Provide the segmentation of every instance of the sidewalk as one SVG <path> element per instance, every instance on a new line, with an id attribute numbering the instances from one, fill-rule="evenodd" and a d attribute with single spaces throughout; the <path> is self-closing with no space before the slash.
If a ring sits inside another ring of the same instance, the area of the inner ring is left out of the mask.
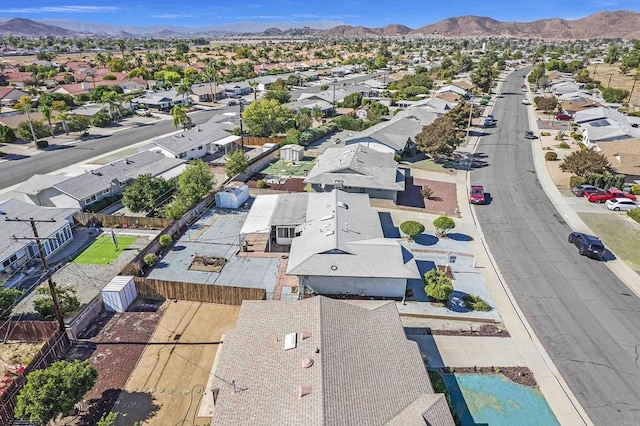
<path id="1" fill-rule="evenodd" d="M 511 350 L 519 353 L 525 364 L 533 373 L 544 396 L 559 422 L 564 425 L 591 424 L 588 416 L 562 377 L 528 322 L 507 285 L 486 243 L 482 231 L 477 224 L 477 220 L 468 200 L 467 196 L 469 185 L 469 171 L 460 170 L 457 174 L 457 195 L 461 215 L 460 226 L 465 233 L 474 237 L 472 244 L 486 283 L 490 290 L 497 308 L 514 344 Z M 471 153 L 475 151 L 480 137 L 475 137 L 459 150 Z M 541 174 L 540 177 L 541 183 L 545 180 Z M 500 86 L 495 92 L 500 92 Z M 487 114 L 491 113 L 492 106 Z"/>

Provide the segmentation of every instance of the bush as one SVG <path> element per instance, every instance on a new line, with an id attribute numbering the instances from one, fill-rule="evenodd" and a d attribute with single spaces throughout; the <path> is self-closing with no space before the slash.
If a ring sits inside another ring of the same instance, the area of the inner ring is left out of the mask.
<path id="1" fill-rule="evenodd" d="M 425 229 L 424 225 L 418 222 L 414 221 L 404 221 L 400 226 L 401 231 L 405 234 L 410 238 L 412 238 L 423 233 Z"/>
<path id="2" fill-rule="evenodd" d="M 434 268 L 424 274 L 423 282 L 425 283 L 425 291 L 428 296 L 439 301 L 446 301 L 453 292 L 454 290 L 450 279 L 444 272 Z"/>
<path id="3" fill-rule="evenodd" d="M 573 188 L 579 185 L 585 184 L 587 181 L 587 179 L 583 177 L 575 176 L 575 175 L 570 177 L 570 187 Z"/>
<path id="4" fill-rule="evenodd" d="M 95 202 L 87 206 L 83 210 L 86 212 L 94 213 L 98 213 L 107 207 L 117 202 L 120 198 L 120 196 L 109 196 Z"/>
<path id="5" fill-rule="evenodd" d="M 465 306 L 469 309 L 476 311 L 489 312 L 492 308 L 488 303 L 478 296 L 474 295 L 467 294 L 463 296 L 462 300 Z"/>
<path id="6" fill-rule="evenodd" d="M 43 149 L 48 147 L 49 145 L 48 141 L 46 140 L 38 140 L 36 143 L 37 148 L 39 149 Z"/>
<path id="7" fill-rule="evenodd" d="M 265 181 L 261 179 L 256 182 L 256 187 L 260 189 L 263 189 L 267 187 L 268 185 Z"/>
<path id="8" fill-rule="evenodd" d="M 124 266 L 120 274 L 121 275 L 141 276 L 142 274 L 142 270 L 139 264 L 131 262 Z"/>
<path id="9" fill-rule="evenodd" d="M 550 151 L 545 153 L 545 160 L 550 161 L 556 161 L 558 157 L 557 153 L 552 151 Z"/>
<path id="10" fill-rule="evenodd" d="M 150 254 L 145 255 L 143 259 L 144 263 L 149 267 L 153 267 L 157 262 L 158 261 L 158 257 L 157 255 L 153 253 L 148 253 Z"/>
<path id="11" fill-rule="evenodd" d="M 159 241 L 160 245 L 165 248 L 171 245 L 172 241 L 172 237 L 171 236 L 167 234 L 164 234 L 160 236 Z"/>
<path id="12" fill-rule="evenodd" d="M 15 142 L 16 138 L 15 132 L 12 128 L 0 124 L 0 143 L 11 143 Z"/>
<path id="13" fill-rule="evenodd" d="M 542 131 L 541 134 L 541 136 L 549 136 L 552 134 L 548 131 Z"/>
<path id="14" fill-rule="evenodd" d="M 112 121 L 110 115 L 103 111 L 100 111 L 94 115 L 91 120 L 91 124 L 94 126 L 99 127 L 106 127 L 110 125 Z"/>
<path id="15" fill-rule="evenodd" d="M 433 189 L 430 187 L 426 185 L 421 188 L 421 195 L 426 199 L 430 199 L 433 194 Z"/>
<path id="16" fill-rule="evenodd" d="M 436 229 L 436 235 L 439 237 L 445 237 L 450 230 L 455 228 L 455 223 L 453 219 L 445 215 L 436 218 L 433 222 L 433 224 Z"/>
<path id="17" fill-rule="evenodd" d="M 631 188 L 631 193 L 634 195 L 640 195 L 640 185 L 632 185 Z"/>
<path id="18" fill-rule="evenodd" d="M 570 147 L 568 143 L 564 141 L 559 144 L 558 143 L 558 148 L 565 149 L 569 149 Z"/>
<path id="19" fill-rule="evenodd" d="M 635 220 L 635 221 L 640 223 L 640 208 L 635 208 L 627 212 L 628 216 Z"/>

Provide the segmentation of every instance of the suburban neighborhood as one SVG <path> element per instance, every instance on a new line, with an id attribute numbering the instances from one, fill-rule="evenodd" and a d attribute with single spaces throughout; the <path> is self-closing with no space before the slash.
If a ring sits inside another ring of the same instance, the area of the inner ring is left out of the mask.
<path id="1" fill-rule="evenodd" d="M 150 36 L 133 26 L 114 34 L 75 30 L 21 18 L 0 20 L 0 329 L 4 337 L 0 345 L 0 425 L 225 425 L 229 424 L 520 425 L 637 424 L 640 407 L 637 354 L 640 325 L 640 86 L 640 35 L 632 30 L 638 11 L 604 12 L 569 22 L 560 34 L 533 36 L 526 22 L 491 33 L 482 17 L 461 17 L 416 29 L 341 26 L 179 33 L 178 28 Z M 602 34 L 580 33 L 591 22 L 600 22 Z M 625 37 L 616 31 L 629 19 L 631 29 Z"/>

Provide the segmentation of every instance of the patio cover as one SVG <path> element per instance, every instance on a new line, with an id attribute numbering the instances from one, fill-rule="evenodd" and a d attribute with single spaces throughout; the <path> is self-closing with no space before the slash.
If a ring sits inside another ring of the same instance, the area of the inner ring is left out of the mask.
<path id="1" fill-rule="evenodd" d="M 220 146 L 224 146 L 235 142 L 240 139 L 240 136 L 230 135 L 219 140 L 212 142 L 212 144 Z"/>
<path id="2" fill-rule="evenodd" d="M 270 222 L 276 207 L 279 195 L 277 194 L 270 194 L 268 195 L 261 195 L 255 198 L 250 211 L 244 223 L 240 232 L 241 235 L 270 233 L 271 229 Z"/>

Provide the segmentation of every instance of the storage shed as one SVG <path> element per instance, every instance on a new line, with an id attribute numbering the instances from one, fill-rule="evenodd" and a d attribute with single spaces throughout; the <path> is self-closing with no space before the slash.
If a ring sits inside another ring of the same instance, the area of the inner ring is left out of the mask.
<path id="1" fill-rule="evenodd" d="M 287 161 L 293 162 L 297 162 L 302 160 L 304 156 L 304 147 L 297 145 L 286 145 L 280 149 L 280 156 L 282 160 Z"/>
<path id="2" fill-rule="evenodd" d="M 115 276 L 101 291 L 104 307 L 107 312 L 124 312 L 137 297 L 137 291 L 135 285 L 133 276 Z"/>
<path id="3" fill-rule="evenodd" d="M 247 201 L 249 197 L 249 190 L 247 185 L 240 182 L 233 182 L 221 189 L 215 196 L 216 206 L 220 208 L 237 209 Z"/>

